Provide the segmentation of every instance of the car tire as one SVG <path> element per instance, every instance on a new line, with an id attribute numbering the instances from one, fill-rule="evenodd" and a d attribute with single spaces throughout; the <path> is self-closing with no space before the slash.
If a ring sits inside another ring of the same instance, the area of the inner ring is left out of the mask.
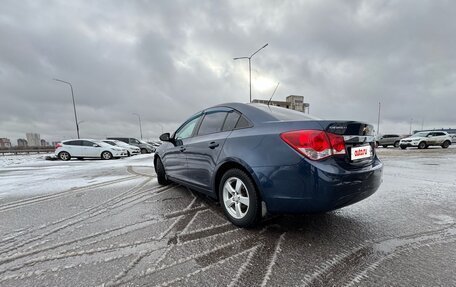
<path id="1" fill-rule="evenodd" d="M 108 151 L 104 151 L 103 153 L 102 151 L 101 158 L 104 160 L 109 160 L 113 158 L 113 157 L 112 153 Z"/>
<path id="2" fill-rule="evenodd" d="M 170 184 L 170 182 L 167 178 L 165 169 L 163 164 L 160 158 L 158 156 L 155 165 L 155 170 L 157 175 L 157 179 L 159 184 L 164 186 Z"/>
<path id="3" fill-rule="evenodd" d="M 451 144 L 450 141 L 447 140 L 443 142 L 442 147 L 443 148 L 448 148 L 450 145 Z"/>
<path id="4" fill-rule="evenodd" d="M 399 147 L 399 141 L 395 141 L 397 142 L 394 142 L 394 147 L 397 148 Z"/>
<path id="5" fill-rule="evenodd" d="M 219 200 L 225 215 L 234 225 L 245 228 L 252 227 L 257 224 L 261 217 L 261 202 L 254 183 L 252 179 L 243 171 L 239 169 L 229 169 L 223 176 L 219 185 Z"/>
<path id="6" fill-rule="evenodd" d="M 408 147 L 406 146 L 401 145 L 400 148 L 404 150 Z"/>
<path id="7" fill-rule="evenodd" d="M 140 152 L 141 150 L 141 154 L 145 154 L 150 153 L 146 150 L 148 149 L 142 148 L 141 148 Z"/>
<path id="8" fill-rule="evenodd" d="M 387 145 L 383 145 L 382 144 L 383 148 L 387 148 L 389 146 Z"/>
<path id="9" fill-rule="evenodd" d="M 63 151 L 59 153 L 58 156 L 59 159 L 65 161 L 67 161 L 71 159 L 71 155 L 67 152 L 65 151 Z"/>
<path id="10" fill-rule="evenodd" d="M 131 155 L 129 151 L 127 151 L 127 157 L 130 157 Z"/>
<path id="11" fill-rule="evenodd" d="M 423 141 L 419 143 L 418 148 L 419 149 L 423 149 L 427 147 L 427 146 L 426 142 Z"/>

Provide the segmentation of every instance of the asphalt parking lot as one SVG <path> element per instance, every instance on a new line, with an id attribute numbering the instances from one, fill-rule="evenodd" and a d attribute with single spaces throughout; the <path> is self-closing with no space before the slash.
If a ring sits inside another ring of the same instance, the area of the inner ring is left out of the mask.
<path id="1" fill-rule="evenodd" d="M 437 148 L 423 150 L 377 149 L 384 164 L 384 181 L 380 189 L 371 197 L 354 205 L 325 214 L 294 216 L 273 216 L 266 219 L 258 228 L 250 230 L 236 228 L 227 221 L 215 203 L 178 185 L 158 186 L 149 155 L 109 162 L 99 161 L 44 162 L 37 159 L 32 162 L 24 161 L 0 167 L 0 286 L 405 286 L 456 286 L 456 280 L 456 159 L 456 148 L 445 149 Z"/>

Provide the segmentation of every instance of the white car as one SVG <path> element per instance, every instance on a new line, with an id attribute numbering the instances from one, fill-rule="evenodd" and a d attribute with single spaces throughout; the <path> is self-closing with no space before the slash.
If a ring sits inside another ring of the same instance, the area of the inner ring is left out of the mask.
<path id="1" fill-rule="evenodd" d="M 72 140 L 68 140 L 64 141 L 56 145 L 55 155 L 60 159 L 65 161 L 69 160 L 73 157 L 78 159 L 87 158 L 99 158 L 107 160 L 114 158 L 119 158 L 127 156 L 127 150 L 123 148 L 113 146 L 108 144 L 101 141 L 89 139 L 76 139 Z"/>
<path id="2" fill-rule="evenodd" d="M 423 131 L 415 134 L 409 137 L 400 140 L 399 144 L 402 149 L 406 149 L 408 147 L 418 147 L 419 149 L 423 149 L 432 146 L 440 146 L 443 148 L 448 148 L 451 144 L 452 139 L 450 135 L 446 132 L 440 131 Z"/>
<path id="3" fill-rule="evenodd" d="M 103 140 L 103 142 L 107 143 L 113 146 L 117 146 L 121 148 L 125 148 L 127 151 L 127 156 L 131 156 L 140 154 L 141 152 L 140 148 L 132 145 L 130 145 L 118 140 Z"/>

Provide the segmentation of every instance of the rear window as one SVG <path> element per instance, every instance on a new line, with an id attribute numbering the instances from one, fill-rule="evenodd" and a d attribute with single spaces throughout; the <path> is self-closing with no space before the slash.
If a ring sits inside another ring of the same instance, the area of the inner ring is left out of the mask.
<path id="1" fill-rule="evenodd" d="M 224 123 L 227 112 L 216 112 L 212 113 L 209 113 L 205 115 L 203 119 L 200 127 L 198 133 L 198 135 L 204 135 L 213 133 L 220 132 Z"/>
<path id="2" fill-rule="evenodd" d="M 259 109 L 260 109 L 265 112 L 266 112 L 278 120 L 317 120 L 320 119 L 309 115 L 302 112 L 297 111 L 279 107 L 274 106 L 270 106 L 263 104 L 251 104 L 254 106 Z"/>
<path id="3" fill-rule="evenodd" d="M 240 117 L 240 115 L 238 112 L 234 111 L 229 113 L 228 114 L 226 118 L 222 130 L 225 131 L 229 131 L 234 129 Z"/>
<path id="4" fill-rule="evenodd" d="M 72 141 L 68 141 L 62 143 L 65 145 L 80 146 L 82 145 L 82 142 L 79 140 L 76 140 Z"/>

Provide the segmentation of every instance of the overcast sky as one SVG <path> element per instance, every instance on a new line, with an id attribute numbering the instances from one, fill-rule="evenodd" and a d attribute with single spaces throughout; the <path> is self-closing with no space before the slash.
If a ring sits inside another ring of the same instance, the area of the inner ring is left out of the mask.
<path id="1" fill-rule="evenodd" d="M 378 101 L 382 103 L 381 132 L 408 133 L 411 119 L 414 129 L 423 128 L 456 127 L 456 1 L 425 1 L 321 1 L 87 1 L 2 1 L 0 12 L 0 137 L 10 137 L 13 141 L 29 132 L 36 132 L 49 141 L 76 137 L 70 87 L 51 79 L 60 78 L 73 83 L 82 138 L 99 138 L 110 136 L 139 136 L 138 120 L 132 113 L 138 113 L 142 116 L 144 138 L 156 138 L 163 130 L 172 131 L 190 115 L 208 106 L 226 102 L 249 102 L 248 61 L 233 61 L 233 57 L 248 55 L 265 44 L 270 44 L 252 59 L 252 98 L 268 99 L 279 81 L 280 85 L 274 98 L 281 101 L 289 94 L 303 95 L 310 104 L 311 114 L 328 119 L 352 119 L 377 124 Z"/>

